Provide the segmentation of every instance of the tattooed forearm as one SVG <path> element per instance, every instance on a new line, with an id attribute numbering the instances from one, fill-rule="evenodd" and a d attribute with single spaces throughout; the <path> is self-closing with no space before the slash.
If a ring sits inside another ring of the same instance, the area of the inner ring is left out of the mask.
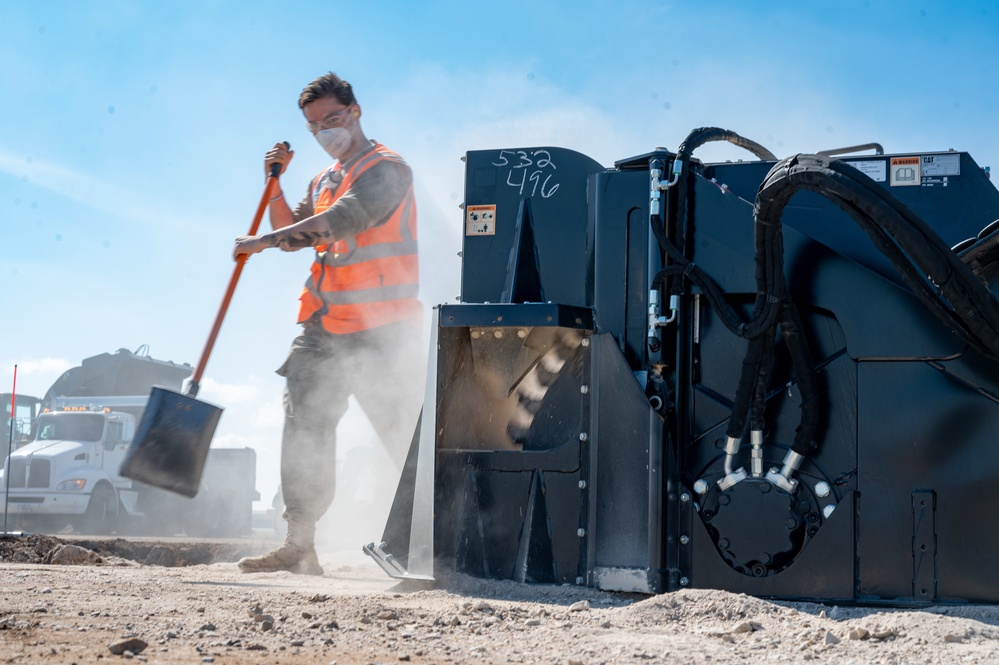
<path id="1" fill-rule="evenodd" d="M 316 246 L 332 240 L 329 234 L 302 230 L 289 233 L 284 233 L 278 238 L 276 243 L 278 247 L 284 251 L 293 251 L 304 248 Z"/>

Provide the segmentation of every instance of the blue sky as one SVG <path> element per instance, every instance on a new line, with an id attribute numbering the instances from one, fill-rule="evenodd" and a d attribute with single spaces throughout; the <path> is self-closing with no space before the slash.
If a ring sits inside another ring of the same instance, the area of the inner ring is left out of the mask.
<path id="1" fill-rule="evenodd" d="M 154 358 L 196 362 L 230 273 L 232 239 L 248 229 L 263 184 L 262 155 L 275 141 L 288 140 L 298 153 L 283 181 L 286 191 L 298 194 L 327 161 L 307 132 L 295 101 L 304 83 L 332 69 L 352 82 L 363 109 L 365 132 L 400 152 L 414 166 L 420 215 L 424 303 L 451 302 L 459 291 L 457 253 L 461 245 L 462 155 L 466 150 L 547 145 L 576 149 L 605 164 L 661 146 L 674 149 L 694 126 L 724 126 L 765 145 L 779 156 L 878 141 L 890 152 L 966 150 L 982 165 L 999 165 L 995 67 L 999 44 L 999 7 L 990 2 L 786 1 L 616 2 L 281 2 L 0 0 L 0 391 L 9 391 L 14 363 L 19 365 L 19 392 L 42 395 L 60 372 L 90 355 L 148 344 Z M 295 333 L 296 299 L 311 257 L 270 251 L 254 258 L 245 270 L 198 396 L 227 408 L 215 444 L 258 449 L 258 487 L 268 499 L 276 486 L 282 383 L 275 374 Z M 344 425 L 345 447 L 365 441 L 370 429 L 355 410 Z M 713 143 L 697 153 L 704 159 L 745 158 L 739 149 Z"/>

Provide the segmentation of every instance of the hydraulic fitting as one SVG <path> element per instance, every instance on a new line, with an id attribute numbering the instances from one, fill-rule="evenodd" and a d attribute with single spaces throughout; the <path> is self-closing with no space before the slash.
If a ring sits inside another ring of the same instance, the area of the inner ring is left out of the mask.
<path id="1" fill-rule="evenodd" d="M 751 471 L 754 478 L 763 478 L 763 431 L 754 430 L 750 432 L 751 440 Z"/>
<path id="2" fill-rule="evenodd" d="M 650 165 L 650 191 L 649 212 L 650 216 L 656 216 L 660 214 L 661 210 L 661 190 L 663 189 L 661 180 L 662 170 L 662 162 L 658 160 L 653 160 Z"/>
<path id="3" fill-rule="evenodd" d="M 659 289 L 650 289 L 648 299 L 648 336 L 650 340 L 657 337 L 657 325 L 659 317 Z"/>
<path id="4" fill-rule="evenodd" d="M 673 167 L 672 176 L 669 182 L 667 182 L 664 188 L 671 188 L 677 184 L 683 171 L 683 160 L 676 158 L 673 163 Z"/>
<path id="5" fill-rule="evenodd" d="M 791 494 L 795 492 L 798 484 L 797 480 L 792 478 L 793 473 L 797 470 L 804 459 L 802 455 L 792 450 L 789 450 L 783 461 L 783 467 L 779 470 L 775 467 L 770 469 L 766 477 L 771 484 Z"/>
<path id="6" fill-rule="evenodd" d="M 730 436 L 726 438 L 726 442 L 724 448 L 726 454 L 725 465 L 725 470 L 726 474 L 732 473 L 733 461 L 741 446 L 741 439 L 735 438 Z"/>
<path id="7" fill-rule="evenodd" d="M 660 315 L 660 294 L 658 289 L 650 289 L 648 300 L 649 304 L 648 311 L 648 336 L 650 340 L 658 338 L 658 328 L 663 327 L 675 321 L 679 304 L 679 296 L 675 295 L 671 295 L 670 300 L 670 313 L 669 317 L 664 317 Z"/>
<path id="8" fill-rule="evenodd" d="M 725 475 L 716 482 L 720 490 L 724 491 L 734 486 L 748 477 L 748 475 L 743 467 L 733 470 L 735 457 L 739 450 L 741 445 L 741 439 L 731 437 L 727 437 L 725 447 L 726 458 L 724 464 Z"/>

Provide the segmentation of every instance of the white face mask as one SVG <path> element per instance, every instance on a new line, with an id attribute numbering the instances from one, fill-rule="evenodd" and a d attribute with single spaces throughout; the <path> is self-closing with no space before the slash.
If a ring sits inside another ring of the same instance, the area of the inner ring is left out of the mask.
<path id="1" fill-rule="evenodd" d="M 323 129 L 315 134 L 316 139 L 326 152 L 334 159 L 340 160 L 351 144 L 351 132 L 345 127 L 336 127 L 338 128 Z"/>

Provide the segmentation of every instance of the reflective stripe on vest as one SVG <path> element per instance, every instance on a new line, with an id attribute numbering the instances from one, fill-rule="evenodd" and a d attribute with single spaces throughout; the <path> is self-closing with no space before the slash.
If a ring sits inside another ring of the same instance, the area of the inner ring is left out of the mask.
<path id="1" fill-rule="evenodd" d="M 416 227 L 416 209 L 412 185 L 394 210 L 377 224 L 356 236 L 318 247 L 309 278 L 302 293 L 298 320 L 303 323 L 318 314 L 324 328 L 335 335 L 373 328 L 402 320 L 412 320 L 417 324 L 422 314 L 422 307 L 416 298 L 418 290 L 418 265 Z M 320 174 L 313 181 L 314 214 L 319 214 L 331 207 L 352 185 L 359 176 L 384 159 L 404 163 L 397 154 L 376 143 L 371 151 L 345 170 L 335 167 Z"/>

